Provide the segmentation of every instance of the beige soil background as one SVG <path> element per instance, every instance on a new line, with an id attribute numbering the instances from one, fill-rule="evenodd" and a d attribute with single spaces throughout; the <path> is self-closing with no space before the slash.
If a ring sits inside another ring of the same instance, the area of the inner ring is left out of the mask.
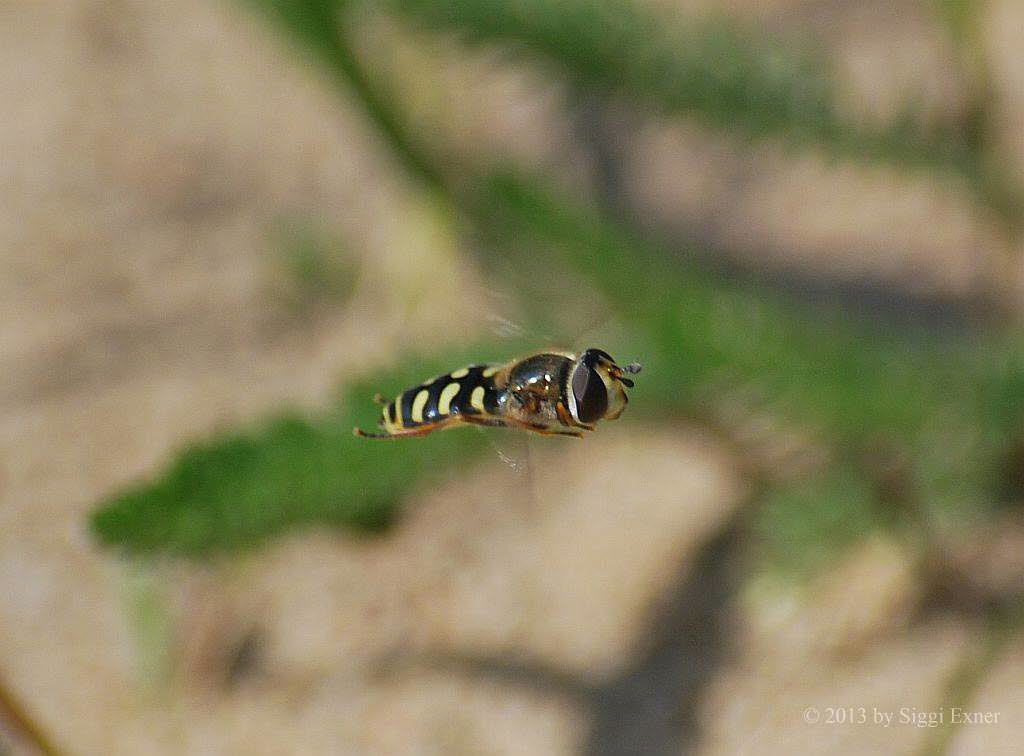
<path id="1" fill-rule="evenodd" d="M 469 258 L 396 165 L 359 111 L 245 9 L 211 0 L 148 3 L 129 0 L 44 1 L 0 4 L 0 681 L 63 754 L 561 754 L 582 749 L 599 716 L 572 688 L 604 689 L 636 667 L 661 596 L 691 572 L 691 559 L 746 495 L 732 452 L 700 428 L 652 429 L 626 424 L 532 462 L 528 474 L 495 456 L 445 486 L 413 497 L 396 531 L 376 541 L 323 532 L 297 534 L 231 563 L 131 565 L 92 544 L 84 523 L 98 500 L 134 480 L 158 473 L 183 443 L 256 420 L 284 404 L 314 411 L 328 405 L 338 384 L 387 365 L 402 348 L 456 342 L 493 313 L 493 303 Z M 763 266 L 888 283 L 911 293 L 991 298 L 1019 311 L 1021 269 L 1018 245 L 955 183 L 881 168 L 851 167 L 766 147 L 740 158 L 728 140 L 688 125 L 651 120 L 628 141 L 627 180 L 651 222 L 666 226 L 681 212 L 720 244 L 771 250 Z M 708 681 L 694 714 L 701 753 L 916 753 L 930 741 L 928 727 L 808 724 L 806 707 L 939 711 L 951 675 L 977 648 L 979 629 L 952 616 L 906 625 L 915 596 L 909 557 L 893 542 L 863 543 L 810 587 L 755 581 L 731 600 L 726 657 Z M 494 55 L 418 49 L 394 29 L 368 24 L 365 47 L 385 38 L 403 51 L 378 65 L 407 82 L 418 118 L 438 120 L 438 145 L 462 159 L 509 153 L 583 183 L 591 169 L 573 147 L 558 87 L 536 71 L 503 69 Z M 926 11 L 911 4 L 735 3 L 729 12 L 758 14 L 768 26 L 803 18 L 837 49 L 852 114 L 870 120 L 915 88 L 937 120 L 963 106 L 968 85 L 954 74 L 951 45 Z M 311 219 L 363 264 L 352 299 L 292 307 L 273 243 L 274 230 L 290 219 Z M 987 4 L 980 31 L 993 79 L 1007 163 L 1024 168 L 1024 68 L 1018 53 L 1024 6 L 1005 0 Z M 998 724 L 960 726 L 950 744 L 954 753 L 1013 753 L 1024 740 L 1024 639 L 1015 638 L 990 668 L 971 707 L 1000 714 Z M 131 616 L 139 592 L 158 596 L 168 614 L 163 648 L 175 662 L 165 678 Z M 472 659 L 503 659 L 544 674 L 505 677 L 478 673 Z M 8 723 L 0 721 L 0 753 L 35 753 Z M 241 674 L 227 673 L 245 647 L 259 649 Z M 416 76 L 449 84 L 418 87 Z"/>

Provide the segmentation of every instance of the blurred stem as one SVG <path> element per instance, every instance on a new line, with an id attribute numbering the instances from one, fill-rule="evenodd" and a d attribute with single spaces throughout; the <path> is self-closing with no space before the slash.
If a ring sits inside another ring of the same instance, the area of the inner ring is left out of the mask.
<path id="1" fill-rule="evenodd" d="M 994 612 L 989 610 L 984 617 L 985 625 L 976 632 L 976 639 L 952 674 L 939 699 L 939 706 L 946 711 L 955 707 L 969 711 L 975 695 L 1007 645 L 1011 632 L 1005 621 Z M 935 730 L 932 737 L 927 739 L 919 752 L 920 756 L 940 756 L 949 752 L 950 745 L 960 729 L 959 725 L 952 722 L 951 717 Z"/>
<path id="2" fill-rule="evenodd" d="M 304 46 L 310 48 L 340 86 L 351 91 L 369 118 L 384 137 L 409 174 L 434 190 L 444 189 L 441 175 L 417 146 L 399 112 L 371 79 L 348 40 L 345 14 L 350 11 L 350 3 L 346 0 L 247 0 L 252 4 L 262 7 L 287 29 L 295 40 Z"/>
<path id="3" fill-rule="evenodd" d="M 21 705 L 0 676 L 0 721 L 6 722 L 16 734 L 33 745 L 39 751 L 46 756 L 59 756 L 60 752 L 52 743 L 49 738 Z"/>
<path id="4" fill-rule="evenodd" d="M 131 632 L 136 648 L 138 671 L 145 684 L 156 685 L 166 681 L 172 668 L 171 647 L 172 628 L 162 589 L 163 585 L 154 562 L 140 559 L 128 563 L 124 581 L 124 592 Z"/>

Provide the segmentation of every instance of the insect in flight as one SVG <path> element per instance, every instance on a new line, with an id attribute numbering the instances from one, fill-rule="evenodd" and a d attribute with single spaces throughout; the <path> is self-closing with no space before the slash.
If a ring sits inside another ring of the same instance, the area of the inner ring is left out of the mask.
<path id="1" fill-rule="evenodd" d="M 505 364 L 479 364 L 459 369 L 407 390 L 390 403 L 378 394 L 375 400 L 384 405 L 379 425 L 383 432 L 370 433 L 354 428 L 355 435 L 370 438 L 392 438 L 420 436 L 459 424 L 519 428 L 545 435 L 583 436 L 582 431 L 592 431 L 598 419 L 618 419 L 628 401 L 625 389 L 635 385 L 626 375 L 640 372 L 641 366 L 636 362 L 620 368 L 609 354 L 599 349 L 588 349 L 581 354 L 547 351 L 535 353 Z"/>

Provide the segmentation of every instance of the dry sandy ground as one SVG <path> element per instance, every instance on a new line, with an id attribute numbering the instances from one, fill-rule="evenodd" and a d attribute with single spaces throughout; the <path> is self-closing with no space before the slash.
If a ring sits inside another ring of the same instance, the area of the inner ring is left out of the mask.
<path id="1" fill-rule="evenodd" d="M 130 566 L 91 544 L 83 524 L 96 500 L 132 480 L 157 472 L 183 442 L 253 419 L 285 402 L 313 409 L 325 405 L 336 382 L 386 363 L 396 347 L 433 344 L 479 320 L 485 297 L 452 298 L 429 281 L 481 288 L 442 221 L 401 176 L 357 112 L 287 54 L 274 36 L 235 8 L 194 0 L 161 4 L 85 0 L 2 6 L 0 19 L 0 336 L 0 680 L 59 747 L 68 754 L 571 753 L 588 740 L 598 714 L 572 688 L 606 689 L 644 658 L 647 624 L 664 593 L 745 494 L 728 451 L 695 428 L 672 433 L 626 425 L 533 462 L 529 476 L 494 458 L 409 503 L 409 515 L 388 538 L 372 541 L 325 533 L 297 535 L 241 560 L 213 565 Z M 696 714 L 706 752 L 914 752 L 930 730 L 809 725 L 801 719 L 806 706 L 937 709 L 948 677 L 976 640 L 975 629 L 942 619 L 906 630 L 903 611 L 914 599 L 905 555 L 893 544 L 871 543 L 808 591 L 757 585 L 735 597 L 728 658 L 715 670 Z M 859 260 L 876 273 L 916 276 L 925 264 L 922 249 L 940 249 L 930 268 L 952 292 L 988 286 L 1006 252 L 985 220 L 963 219 L 962 200 L 926 186 L 921 199 L 886 208 L 885 228 L 932 217 L 951 202 L 953 220 L 910 250 L 904 262 Z M 281 218 L 312 218 L 364 261 L 363 276 L 352 301 L 296 310 L 286 305 L 269 238 Z M 1022 651 L 1013 644 L 981 686 L 976 708 L 1002 712 L 1001 725 L 963 728 L 953 743 L 960 754 L 1010 749 L 1024 719 L 1018 695 Z M 779 165 L 729 227 L 790 213 L 777 187 L 815 179 L 821 165 Z M 166 634 L 154 650 L 131 620 L 140 594 L 165 608 Z M 477 673 L 474 658 L 518 663 L 519 678 Z M 829 173 L 871 217 L 858 181 Z M 567 133 L 549 99 L 529 111 Z M 177 660 L 167 679 L 152 672 L 162 646 Z M 673 146 L 657 127 L 649 143 L 692 153 L 685 138 Z M 529 88 L 500 89 L 511 112 Z M 474 139 L 514 139 L 520 132 L 496 128 Z M 811 249 L 821 241 L 810 228 L 794 249 Z M 979 244 L 995 252 L 979 264 L 967 252 Z M 237 655 L 248 646 L 255 656 L 243 665 Z"/>

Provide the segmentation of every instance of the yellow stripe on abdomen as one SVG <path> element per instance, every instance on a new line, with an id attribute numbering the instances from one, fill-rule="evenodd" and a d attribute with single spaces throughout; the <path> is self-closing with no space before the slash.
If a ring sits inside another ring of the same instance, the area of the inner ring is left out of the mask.
<path id="1" fill-rule="evenodd" d="M 413 401 L 410 414 L 411 421 L 415 423 L 423 423 L 423 412 L 429 396 L 428 389 L 423 389 L 418 392 Z"/>
<path id="2" fill-rule="evenodd" d="M 451 402 L 461 389 L 461 384 L 454 381 L 444 387 L 440 394 L 438 402 L 437 409 L 439 415 L 448 415 L 450 412 L 450 406 Z"/>
<path id="3" fill-rule="evenodd" d="M 484 403 L 485 389 L 483 386 L 476 386 L 471 393 L 470 403 L 473 408 L 482 413 L 486 411 Z"/>

